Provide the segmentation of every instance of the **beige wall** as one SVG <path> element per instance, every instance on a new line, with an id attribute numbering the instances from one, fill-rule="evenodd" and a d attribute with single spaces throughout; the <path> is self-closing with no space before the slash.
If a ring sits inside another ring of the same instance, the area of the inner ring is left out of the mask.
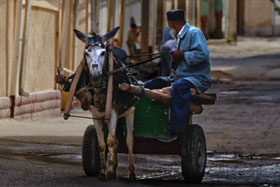
<path id="1" fill-rule="evenodd" d="M 0 1 L 0 15 L 1 19 L 0 24 L 0 81 L 1 79 L 0 88 L 0 97 L 2 97 L 6 96 L 7 79 L 6 75 L 7 76 L 7 59 L 6 40 L 7 36 L 6 29 L 6 23 L 7 19 L 6 16 L 7 12 L 6 10 L 7 2 L 5 1 Z"/>
<path id="2" fill-rule="evenodd" d="M 56 89 L 55 79 L 56 67 L 60 64 L 63 41 L 63 30 L 65 22 L 63 19 L 64 8 L 63 3 L 68 2 L 70 12 L 67 17 L 68 21 L 67 35 L 66 39 L 67 43 L 64 63 L 67 68 L 75 70 L 83 56 L 84 43 L 80 42 L 76 37 L 75 51 L 72 47 L 73 29 L 73 8 L 74 0 L 64 1 L 61 5 L 59 0 L 31 0 L 31 10 L 29 22 L 29 27 L 26 56 L 26 72 L 24 77 L 19 76 L 20 67 L 22 63 L 21 54 L 23 43 L 22 41 L 24 37 L 23 33 L 25 22 L 25 1 L 23 1 L 21 16 L 20 36 L 19 45 L 19 63 L 16 79 L 14 76 L 16 60 L 16 48 L 18 41 L 16 40 L 17 22 L 17 3 L 22 1 L 0 0 L 0 15 L 1 19 L 0 24 L 0 78 L 1 82 L 0 91 L 0 97 L 3 97 L 13 95 L 13 88 L 16 87 L 15 95 L 19 95 L 19 89 L 20 81 L 24 78 L 24 90 L 31 93 L 40 91 Z M 86 5 L 87 0 L 80 0 L 78 11 L 77 22 L 76 28 L 85 33 L 90 30 L 90 4 Z M 76 58 L 72 58 L 72 53 L 76 53 Z M 88 12 L 86 11 L 86 7 L 88 7 Z M 17 86 L 13 86 L 15 82 Z M 71 66 L 73 63 L 74 67 Z"/>
<path id="3" fill-rule="evenodd" d="M 2 97 L 9 96 L 12 82 L 12 70 L 15 57 L 14 56 L 14 51 L 15 47 L 14 42 L 14 37 L 15 27 L 14 22 L 15 18 L 14 17 L 16 16 L 14 11 L 16 5 L 14 1 L 7 1 L 1 0 L 0 3 L 0 19 L 1 17 L 0 26 L 0 78 L 1 82 L 0 91 L 0 97 Z"/>
<path id="4" fill-rule="evenodd" d="M 55 88 L 54 84 L 56 61 L 57 42 L 58 22 L 58 12 L 51 10 L 36 7 L 32 7 L 30 18 L 30 24 L 29 35 L 27 59 L 26 73 L 24 89 L 31 92 L 35 92 L 45 90 L 51 90 Z"/>
<path id="5" fill-rule="evenodd" d="M 270 35 L 272 31 L 272 4 L 270 0 L 245 0 L 244 9 L 244 26 L 245 34 L 248 35 Z"/>
<path id="6" fill-rule="evenodd" d="M 32 0 L 31 5 L 30 26 L 28 35 L 29 37 L 28 43 L 26 72 L 24 88 L 28 91 L 33 92 L 41 91 L 51 89 L 51 90 L 55 89 L 54 79 L 55 73 L 56 56 L 58 51 L 56 38 L 58 33 L 58 25 L 59 7 L 58 0 Z M 18 73 L 17 79 L 14 77 L 16 60 L 17 46 L 18 41 L 16 40 L 17 22 L 17 16 L 19 12 L 17 10 L 17 1 L 5 0 L 0 0 L 0 14 L 1 18 L 0 25 L 0 76 L 1 83 L 0 92 L 0 97 L 13 95 L 13 88 L 15 87 L 16 95 L 18 95 L 20 76 L 19 78 L 19 73 L 21 61 L 21 56 L 23 33 L 25 22 L 24 23 L 25 4 L 22 5 L 21 22 L 20 30 L 21 32 L 20 37 L 18 58 L 19 60 Z M 17 86 L 14 86 L 15 82 Z"/>

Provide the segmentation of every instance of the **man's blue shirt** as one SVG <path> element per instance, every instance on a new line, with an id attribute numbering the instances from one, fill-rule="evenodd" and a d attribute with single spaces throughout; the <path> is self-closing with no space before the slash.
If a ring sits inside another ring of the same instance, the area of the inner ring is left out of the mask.
<path id="1" fill-rule="evenodd" d="M 176 75 L 178 79 L 185 79 L 191 82 L 199 93 L 203 93 L 210 88 L 211 84 L 210 60 L 209 53 L 205 38 L 202 32 L 197 28 L 193 27 L 186 23 L 182 29 L 179 34 L 179 41 L 178 50 L 184 52 L 184 57 L 179 64 L 176 70 Z"/>

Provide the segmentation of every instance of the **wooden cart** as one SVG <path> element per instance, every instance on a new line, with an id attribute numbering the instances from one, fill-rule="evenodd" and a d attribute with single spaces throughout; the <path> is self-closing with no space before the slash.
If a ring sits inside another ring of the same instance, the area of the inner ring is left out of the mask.
<path id="1" fill-rule="evenodd" d="M 182 174 L 186 182 L 191 183 L 200 183 L 204 175 L 206 163 L 206 142 L 204 132 L 201 126 L 192 123 L 193 114 L 199 114 L 203 111 L 202 104 L 214 104 L 216 99 L 216 94 L 211 94 L 193 95 L 191 104 L 189 121 L 186 121 L 186 128 L 176 141 L 168 143 L 161 142 L 155 139 L 167 129 L 170 107 L 169 109 L 170 96 L 149 90 L 146 90 L 145 97 L 141 97 L 137 104 L 135 106 L 134 135 L 134 154 L 156 154 L 179 155 L 181 156 L 181 160 Z M 84 134 L 82 151 L 83 167 L 86 174 L 90 176 L 97 176 L 99 172 L 99 155 L 97 137 L 95 129 L 93 125 L 89 125 Z M 119 140 L 119 144 L 118 153 L 127 153 L 127 149 L 125 139 L 126 135 L 125 124 L 125 120 L 119 119 L 117 131 L 117 137 Z M 138 94 L 142 92 L 140 87 L 135 86 L 123 85 L 119 87 L 123 90 Z M 159 101 L 154 100 L 155 98 L 161 100 Z"/>

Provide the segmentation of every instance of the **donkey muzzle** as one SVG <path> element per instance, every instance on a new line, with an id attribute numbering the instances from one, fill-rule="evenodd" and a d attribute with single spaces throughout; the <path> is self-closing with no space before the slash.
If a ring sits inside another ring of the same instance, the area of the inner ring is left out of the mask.
<path id="1" fill-rule="evenodd" d="M 95 81 L 99 80 L 99 79 L 101 76 L 98 70 L 94 69 L 96 70 L 92 70 L 94 71 L 90 73 L 92 74 L 89 75 L 91 75 L 90 78 L 91 81 Z"/>

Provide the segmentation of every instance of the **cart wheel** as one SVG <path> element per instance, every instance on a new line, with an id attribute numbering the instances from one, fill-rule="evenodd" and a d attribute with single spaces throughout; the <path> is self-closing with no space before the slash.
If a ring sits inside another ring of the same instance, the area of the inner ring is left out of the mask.
<path id="1" fill-rule="evenodd" d="M 201 182 L 204 175 L 205 168 L 206 164 L 206 143 L 203 129 L 198 125 L 188 125 L 183 134 L 182 140 L 181 151 L 181 161 L 182 173 L 184 178 L 186 182 L 191 183 L 199 183 Z"/>
<path id="2" fill-rule="evenodd" d="M 93 125 L 89 125 L 86 130 L 83 137 L 82 152 L 82 161 L 84 172 L 85 172 L 87 176 L 94 176 L 94 177 L 98 176 L 98 175 L 100 171 L 100 156 L 98 147 L 98 143 L 96 131 Z"/>

